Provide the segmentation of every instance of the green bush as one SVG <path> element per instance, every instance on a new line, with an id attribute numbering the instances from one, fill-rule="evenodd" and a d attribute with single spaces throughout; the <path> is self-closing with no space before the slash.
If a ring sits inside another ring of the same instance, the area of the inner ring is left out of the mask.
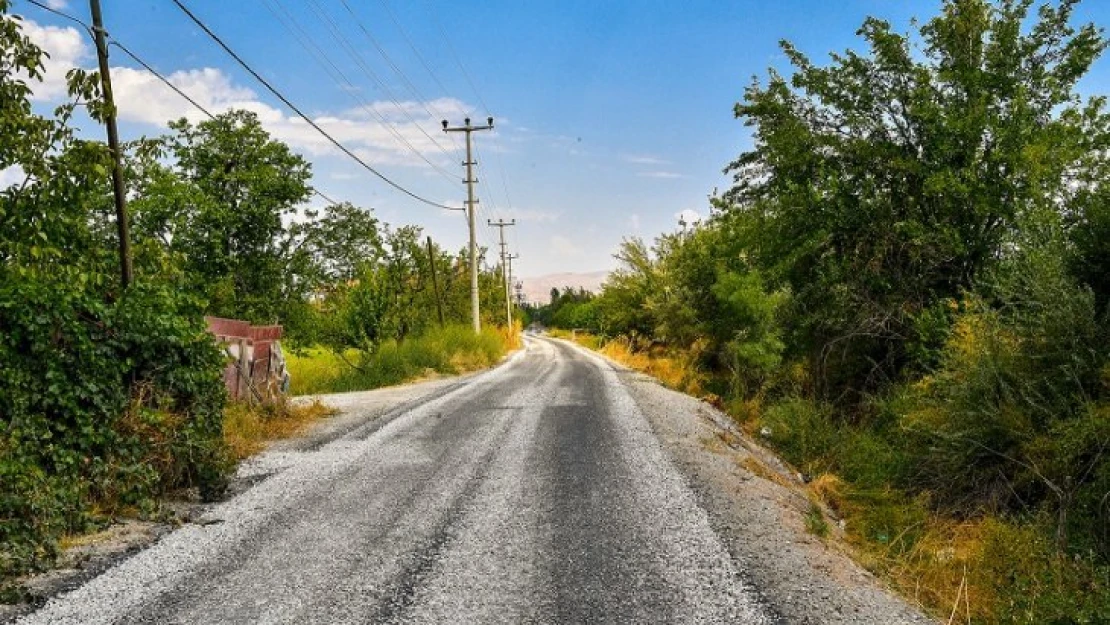
<path id="1" fill-rule="evenodd" d="M 1060 512 L 1062 532 L 1077 493 L 1104 471 L 1104 451 L 1110 439 L 1110 430 L 1087 405 L 1105 391 L 1099 374 L 1110 358 L 1110 338 L 1099 324 L 1091 291 L 1074 283 L 1058 258 L 1034 254 L 1014 260 L 986 290 L 992 301 L 971 295 L 956 319 L 937 372 L 920 385 L 919 409 L 910 411 L 905 420 L 920 467 L 916 486 L 934 491 L 943 503 L 970 514 L 982 509 L 1028 511 L 1046 504 Z"/>
<path id="2" fill-rule="evenodd" d="M 1110 622 L 1110 567 L 1092 562 L 1089 557 L 1066 557 L 1059 554 L 1048 537 L 1051 533 L 1051 520 L 1042 519 L 1029 522 L 991 521 L 987 523 L 980 566 L 974 573 L 985 586 L 999 589 L 997 604 L 994 608 L 994 623 L 1031 623 L 1061 625 Z"/>
<path id="3" fill-rule="evenodd" d="M 151 509 L 154 497 L 174 488 L 198 485 L 207 496 L 220 491 L 228 467 L 221 436 L 221 414 L 225 394 L 220 375 L 223 357 L 204 326 L 194 303 L 170 288 L 138 283 L 114 301 L 105 301 L 94 287 L 107 277 L 97 274 L 82 282 L 36 273 L 5 270 L 0 277 L 0 325 L 8 330 L 0 336 L 0 451 L 0 518 L 7 520 L 0 531 L 0 578 L 49 562 L 55 552 L 54 542 L 64 533 L 86 530 L 102 520 L 93 515 L 94 509 L 109 515 L 122 508 Z"/>

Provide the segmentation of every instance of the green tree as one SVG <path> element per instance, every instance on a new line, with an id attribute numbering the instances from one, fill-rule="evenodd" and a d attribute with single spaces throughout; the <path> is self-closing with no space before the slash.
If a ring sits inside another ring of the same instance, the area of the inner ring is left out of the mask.
<path id="1" fill-rule="evenodd" d="M 211 314 L 243 318 L 257 322 L 278 321 L 284 303 L 302 297 L 306 282 L 288 281 L 297 241 L 287 223 L 310 194 L 310 165 L 281 142 L 272 139 L 253 112 L 232 111 L 194 125 L 184 119 L 169 123 L 174 133 L 162 139 L 159 146 L 172 161 L 168 166 L 155 161 L 162 151 L 148 148 L 143 166 L 135 168 L 143 174 L 136 185 L 139 198 L 135 203 L 137 236 L 147 236 L 167 246 L 168 252 L 179 259 L 192 292 L 204 294 Z M 318 236 L 314 241 L 326 245 Z"/>
<path id="2" fill-rule="evenodd" d="M 56 540 L 65 533 L 85 531 L 124 506 L 150 508 L 155 496 L 171 488 L 198 486 L 205 495 L 219 490 L 225 467 L 221 432 L 224 389 L 219 375 L 223 356 L 205 330 L 196 300 L 146 267 L 126 291 L 120 291 L 108 172 L 111 161 L 103 143 L 79 140 L 68 122 L 76 107 L 83 106 L 96 121 L 104 117 L 97 77 L 74 69 L 68 76 L 70 100 L 56 109 L 53 117 L 36 115 L 29 102 L 32 82 L 41 79 L 43 53 L 22 34 L 18 18 L 7 15 L 8 0 L 0 0 L 0 170 L 17 167 L 24 179 L 0 191 L 0 397 L 0 529 L 0 585 L 8 575 L 48 562 L 56 553 Z"/>
<path id="3" fill-rule="evenodd" d="M 912 336 L 915 317 L 940 298 L 956 297 L 1004 254 L 1022 219 L 1034 210 L 1066 204 L 1074 191 L 1067 181 L 1089 163 L 1091 138 L 1106 125 L 1102 98 L 1082 99 L 1074 88 L 1107 44 L 1095 26 L 1071 27 L 1075 0 L 1066 0 L 1030 16 L 1032 0 L 946 0 L 941 14 L 921 27 L 917 39 L 895 33 L 887 22 L 868 18 L 859 32 L 870 48 L 866 55 L 851 51 L 832 55 L 832 65 L 819 67 L 788 42 L 781 45 L 796 70 L 789 80 L 773 72 L 766 84 L 753 83 L 734 112 L 755 130 L 755 146 L 728 166 L 737 183 L 723 197 L 725 210 L 745 214 L 757 228 L 750 252 L 772 282 L 788 285 L 794 293 L 791 319 L 815 368 L 831 389 L 867 390 L 896 375 L 906 363 L 905 344 Z M 824 366 L 836 356 L 836 368 Z"/>

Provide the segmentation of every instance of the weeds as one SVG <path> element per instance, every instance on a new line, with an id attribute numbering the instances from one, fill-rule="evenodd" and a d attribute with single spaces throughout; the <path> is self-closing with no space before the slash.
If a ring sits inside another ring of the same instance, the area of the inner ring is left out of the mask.
<path id="1" fill-rule="evenodd" d="M 817 503 L 812 502 L 804 517 L 806 530 L 810 533 L 821 538 L 827 537 L 830 529 L 823 512 Z"/>
<path id="2" fill-rule="evenodd" d="M 485 328 L 477 335 L 469 326 L 450 326 L 440 329 L 434 329 L 421 336 L 407 339 L 403 342 L 387 341 L 372 351 L 348 350 L 341 355 L 322 348 L 311 348 L 299 356 L 292 353 L 287 360 L 291 378 L 291 395 L 304 395 L 365 390 L 387 386 L 437 374 L 452 375 L 480 369 L 496 364 L 510 350 L 520 346 L 519 331 L 507 331 L 503 328 Z"/>
<path id="3" fill-rule="evenodd" d="M 302 405 L 285 402 L 272 405 L 248 404 L 244 402 L 235 402 L 228 405 L 224 412 L 224 439 L 233 457 L 237 460 L 242 460 L 262 450 L 266 442 L 291 437 L 300 433 L 312 423 L 321 418 L 335 414 L 336 410 L 318 401 L 314 401 L 310 404 Z"/>

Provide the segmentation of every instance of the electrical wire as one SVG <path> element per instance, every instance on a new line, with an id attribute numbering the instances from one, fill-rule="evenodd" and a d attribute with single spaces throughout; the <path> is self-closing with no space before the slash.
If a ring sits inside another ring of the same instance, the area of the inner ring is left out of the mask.
<path id="1" fill-rule="evenodd" d="M 246 71 L 250 74 L 272 94 L 299 116 L 308 124 L 337 148 L 365 169 L 395 189 L 420 202 L 434 207 L 449 210 L 453 208 L 433 201 L 416 194 L 373 168 L 322 128 L 265 79 L 179 0 L 171 0 L 186 16 L 212 39 Z"/>
<path id="2" fill-rule="evenodd" d="M 407 108 L 402 105 L 386 82 L 381 79 L 350 40 L 345 36 L 337 23 L 316 0 L 309 0 L 310 8 L 327 29 L 332 38 L 344 49 L 364 75 L 371 79 L 404 117 L 408 119 L 421 134 L 447 157 L 454 158 L 433 136 L 428 133 Z M 454 176 L 426 158 L 398 133 L 399 138 L 407 145 L 417 153 L 419 157 L 446 179 L 450 181 L 454 181 Z M 384 124 L 389 124 L 384 117 L 375 111 Z M 279 5 L 281 0 L 275 0 Z"/>
<path id="3" fill-rule="evenodd" d="M 441 22 L 433 11 L 431 16 L 448 51 L 459 68 L 469 86 L 480 103 L 489 115 L 490 109 L 469 72 L 451 42 Z M 425 69 L 437 84 L 446 91 L 441 82 L 419 52 L 400 24 L 389 5 L 388 0 L 379 0 L 389 16 L 397 26 Z M 507 210 L 512 212 L 512 203 L 504 170 L 496 159 L 493 164 L 501 180 Z M 486 196 L 490 203 L 491 210 L 499 213 L 494 196 L 493 186 L 490 186 Z M 480 171 L 482 159 L 475 145 L 475 152 Z M 345 4 L 347 0 L 339 0 Z"/>
<path id="4" fill-rule="evenodd" d="M 441 36 L 445 43 L 448 50 L 460 69 L 466 81 L 469 85 L 488 115 L 490 114 L 490 109 L 482 97 L 469 73 L 466 69 L 450 40 L 442 24 L 434 12 L 430 12 L 432 16 L 432 20 L 437 27 Z"/>
<path id="5" fill-rule="evenodd" d="M 106 44 L 116 47 L 164 84 L 210 119 L 216 119 L 215 115 L 155 69 L 121 42 L 105 32 L 109 40 Z M 77 23 L 91 34 L 93 33 L 92 27 L 80 19 L 50 7 L 36 0 L 26 0 L 31 4 L 58 16 Z M 332 206 L 338 205 L 339 203 L 318 189 L 313 188 L 312 193 L 327 202 Z"/>
<path id="6" fill-rule="evenodd" d="M 92 36 L 94 32 L 92 27 L 81 20 L 71 15 L 65 13 L 37 0 L 25 0 L 28 2 L 48 12 L 74 22 L 80 25 Z"/>
<path id="7" fill-rule="evenodd" d="M 322 66 L 336 83 L 346 83 L 347 89 L 340 88 L 348 94 L 368 115 L 377 119 L 397 141 L 447 180 L 454 182 L 454 177 L 432 162 L 403 136 L 398 129 L 364 99 L 356 95 L 358 88 L 297 23 L 294 17 L 279 0 L 274 0 L 272 4 L 269 0 L 264 0 L 264 4 L 271 13 L 294 38 L 300 46 Z M 279 9 L 285 17 L 278 13 Z"/>

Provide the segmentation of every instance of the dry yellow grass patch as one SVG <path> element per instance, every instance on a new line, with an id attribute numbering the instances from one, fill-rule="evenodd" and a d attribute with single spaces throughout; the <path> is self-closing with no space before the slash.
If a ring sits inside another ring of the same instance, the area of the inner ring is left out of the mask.
<path id="1" fill-rule="evenodd" d="M 705 374 L 696 368 L 694 355 L 677 352 L 672 352 L 660 347 L 637 349 L 628 339 L 615 339 L 595 349 L 604 355 L 632 369 L 648 374 L 670 388 L 698 397 L 704 395 Z M 597 344 L 596 338 L 586 335 L 577 335 L 574 340 L 592 349 L 591 343 Z"/>
<path id="2" fill-rule="evenodd" d="M 877 550 L 873 544 L 864 547 L 864 557 L 880 568 L 886 578 L 903 594 L 914 598 L 918 603 L 943 610 L 951 623 L 994 622 L 995 604 L 999 600 L 998 589 L 988 581 L 989 577 L 978 574 L 982 569 L 989 521 L 959 522 L 933 517 L 927 521 L 921 536 L 909 551 L 896 554 Z"/>
<path id="3" fill-rule="evenodd" d="M 228 405 L 224 412 L 224 438 L 234 458 L 241 460 L 257 453 L 262 450 L 267 442 L 294 436 L 301 433 L 312 423 L 321 418 L 335 414 L 336 410 L 317 401 L 310 404 L 302 405 L 285 404 L 271 406 L 249 405 L 244 402 L 234 402 Z"/>

